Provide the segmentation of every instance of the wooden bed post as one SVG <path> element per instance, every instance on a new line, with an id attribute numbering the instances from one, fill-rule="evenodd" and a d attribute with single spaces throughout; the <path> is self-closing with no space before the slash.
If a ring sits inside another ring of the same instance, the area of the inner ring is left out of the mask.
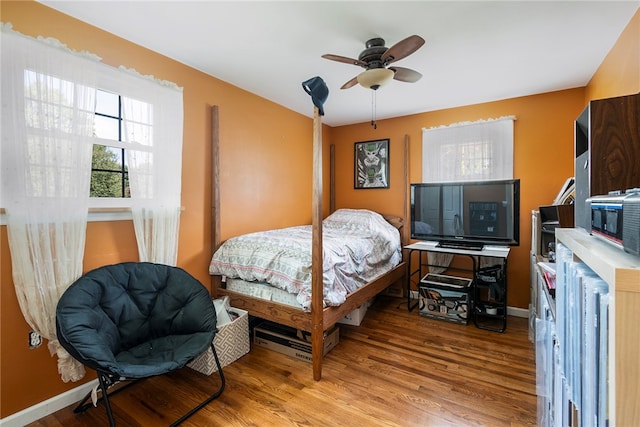
<path id="1" fill-rule="evenodd" d="M 405 223 L 405 225 L 402 230 L 402 234 L 401 239 L 404 244 L 410 244 L 410 230 L 411 228 L 409 222 L 409 194 L 410 175 L 409 171 L 410 155 L 409 156 L 410 148 L 410 142 L 409 135 L 405 133 L 404 144 L 404 194 L 403 192 L 404 199 L 404 203 L 403 216 Z"/>
<path id="2" fill-rule="evenodd" d="M 335 145 L 331 143 L 330 148 L 330 192 L 330 213 L 335 212 Z"/>
<path id="3" fill-rule="evenodd" d="M 322 225 L 322 126 L 319 108 L 314 106 L 313 137 L 313 182 L 312 205 L 312 283 L 311 326 L 313 378 L 317 381 L 321 379 L 322 371 L 324 333 L 323 322 L 324 315 L 323 310 L 323 250 Z"/>
<path id="4" fill-rule="evenodd" d="M 211 242 L 212 246 L 211 251 L 212 256 L 219 247 L 221 243 L 220 232 L 220 193 L 219 150 L 219 106 L 213 105 L 211 113 L 212 150 L 211 157 L 211 207 Z M 211 292 L 214 298 L 217 297 L 217 293 L 221 283 L 221 276 L 211 275 Z"/>

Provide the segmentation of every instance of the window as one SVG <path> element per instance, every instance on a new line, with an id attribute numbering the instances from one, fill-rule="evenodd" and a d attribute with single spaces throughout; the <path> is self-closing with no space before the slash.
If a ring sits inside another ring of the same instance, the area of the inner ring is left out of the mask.
<path id="1" fill-rule="evenodd" d="M 97 89 L 94 118 L 94 130 L 89 207 L 127 208 L 132 206 L 132 183 L 136 184 L 139 197 L 153 200 L 159 188 L 166 189 L 166 185 L 160 185 L 156 175 L 161 170 L 153 160 L 167 156 L 164 152 L 160 152 L 155 140 L 160 123 L 154 122 L 154 104 L 134 99 L 128 96 L 120 95 L 113 91 Z"/>
<path id="2" fill-rule="evenodd" d="M 170 82 L 156 79 L 123 67 L 116 68 L 102 63 L 93 54 L 73 52 L 55 40 L 38 40 L 20 34 L 2 25 L 2 32 L 2 107 L 2 186 L 0 208 L 15 208 L 23 197 L 44 204 L 70 197 L 85 197 L 91 220 L 131 219 L 137 211 L 180 210 L 183 126 L 183 104 L 182 89 Z"/>
<path id="3" fill-rule="evenodd" d="M 78 111 L 93 115 L 93 150 L 91 172 L 90 197 L 119 198 L 130 198 L 128 175 L 125 156 L 125 149 L 122 144 L 122 119 L 121 96 L 101 90 L 92 89 L 74 82 L 31 70 L 24 70 L 25 94 L 25 113 L 26 127 L 30 129 L 27 141 L 30 162 L 28 186 L 29 193 L 36 197 L 47 197 L 60 196 L 60 188 L 54 189 L 50 186 L 60 182 L 52 178 L 51 171 L 56 167 L 52 162 L 63 163 L 68 162 L 70 158 L 66 153 L 72 149 L 71 144 L 76 144 L 75 137 Z M 63 137 L 43 143 L 43 133 L 52 129 L 57 129 Z M 65 181 L 72 181 L 74 168 L 69 165 Z M 88 93 L 83 98 L 84 109 L 77 105 L 82 93 Z M 61 188 L 70 188 L 68 183 Z"/>
<path id="4" fill-rule="evenodd" d="M 94 134 L 96 141 L 93 145 L 90 191 L 90 198 L 130 198 L 129 180 L 126 162 L 126 150 L 122 145 L 122 101 L 119 95 L 100 90 L 97 90 L 94 129 Z"/>
<path id="5" fill-rule="evenodd" d="M 501 119 L 460 124 L 423 130 L 422 182 L 469 181 L 487 179 L 508 179 L 513 177 L 513 117 Z"/>
<path id="6" fill-rule="evenodd" d="M 456 170 L 459 177 L 466 180 L 473 177 L 482 175 L 483 171 L 492 169 L 492 144 L 486 141 L 479 140 L 477 141 L 468 142 L 457 144 L 447 144 L 440 147 L 439 157 L 443 163 L 443 170 Z"/>
<path id="7" fill-rule="evenodd" d="M 91 107 L 95 101 L 94 91 L 87 86 L 26 68 L 22 75 L 24 86 L 24 118 L 25 162 L 23 170 L 24 175 L 24 192 L 30 197 L 43 199 L 72 197 L 76 194 L 74 185 L 81 179 L 75 175 L 77 159 L 72 154 L 77 143 L 78 134 L 90 123 Z"/>

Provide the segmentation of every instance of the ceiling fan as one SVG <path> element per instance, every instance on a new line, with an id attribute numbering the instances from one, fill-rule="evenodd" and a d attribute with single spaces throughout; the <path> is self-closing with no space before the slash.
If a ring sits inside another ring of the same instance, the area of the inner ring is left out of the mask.
<path id="1" fill-rule="evenodd" d="M 402 40 L 389 48 L 385 47 L 385 40 L 381 38 L 372 38 L 365 43 L 366 48 L 360 53 L 357 59 L 331 54 L 322 55 L 322 58 L 355 65 L 365 68 L 366 70 L 344 84 L 340 89 L 347 89 L 359 84 L 368 89 L 376 90 L 384 84 L 393 79 L 404 82 L 412 83 L 418 81 L 422 76 L 419 72 L 406 68 L 389 65 L 412 54 L 422 46 L 425 42 L 423 38 L 415 34 Z"/>

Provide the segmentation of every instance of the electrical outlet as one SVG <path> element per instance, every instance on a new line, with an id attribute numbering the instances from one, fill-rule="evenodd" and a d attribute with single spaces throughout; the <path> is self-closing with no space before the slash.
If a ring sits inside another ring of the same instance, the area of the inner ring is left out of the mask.
<path id="1" fill-rule="evenodd" d="M 29 332 L 29 347 L 30 349 L 34 349 L 38 347 L 42 344 L 42 339 L 41 335 L 37 332 L 33 330 Z"/>

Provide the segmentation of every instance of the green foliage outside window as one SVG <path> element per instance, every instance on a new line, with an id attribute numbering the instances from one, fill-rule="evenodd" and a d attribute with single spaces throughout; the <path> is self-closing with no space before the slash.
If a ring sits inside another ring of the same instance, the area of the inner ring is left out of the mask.
<path id="1" fill-rule="evenodd" d="M 123 168 L 122 161 L 115 150 L 103 145 L 93 144 L 92 171 L 90 189 L 90 197 L 111 197 L 115 198 L 130 197 L 129 189 L 128 176 L 126 172 L 126 166 L 124 166 L 124 173 L 122 172 Z M 124 186 L 122 181 L 124 179 Z"/>

